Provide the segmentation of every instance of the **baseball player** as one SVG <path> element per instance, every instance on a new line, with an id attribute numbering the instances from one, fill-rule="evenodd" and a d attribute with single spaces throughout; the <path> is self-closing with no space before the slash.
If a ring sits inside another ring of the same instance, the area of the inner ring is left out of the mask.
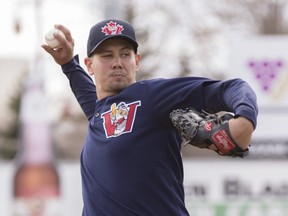
<path id="1" fill-rule="evenodd" d="M 89 122 L 87 137 L 81 155 L 81 168 L 83 196 L 83 216 L 185 216 L 189 215 L 184 203 L 183 170 L 181 151 L 183 141 L 202 148 L 208 148 L 222 155 L 243 157 L 247 153 L 252 134 L 256 126 L 258 109 L 255 94 L 246 82 L 240 79 L 233 79 L 223 81 L 200 77 L 189 77 L 166 79 L 156 79 L 136 81 L 135 76 L 139 71 L 140 55 L 137 51 L 138 45 L 133 27 L 125 20 L 109 19 L 95 24 L 90 31 L 87 44 L 87 56 L 84 60 L 88 73 L 80 67 L 78 56 L 73 53 L 74 41 L 69 30 L 62 25 L 55 25 L 58 29 L 64 32 L 66 39 L 55 34 L 62 47 L 54 50 L 47 45 L 41 45 L 54 59 L 61 67 L 68 79 L 73 92 Z M 220 111 L 226 111 L 232 113 L 229 117 L 216 115 Z M 94 83 L 90 76 L 94 77 Z"/>

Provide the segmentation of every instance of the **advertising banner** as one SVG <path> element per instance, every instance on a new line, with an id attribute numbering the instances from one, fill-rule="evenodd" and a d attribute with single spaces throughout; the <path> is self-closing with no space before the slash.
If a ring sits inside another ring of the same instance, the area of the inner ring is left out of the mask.
<path id="1" fill-rule="evenodd" d="M 280 159 L 288 158 L 288 137 L 287 133 L 288 109 L 288 37 L 280 35 L 276 36 L 269 36 L 252 36 L 235 40 L 231 46 L 230 55 L 229 71 L 226 75 L 230 78 L 241 78 L 248 82 L 254 90 L 257 96 L 257 101 L 259 106 L 258 125 L 253 135 L 249 158 L 266 159 Z"/>
<path id="2" fill-rule="evenodd" d="M 184 179 L 186 203 L 190 215 L 197 216 L 288 216 L 288 175 L 286 168 L 288 165 L 288 161 L 284 160 L 268 160 L 262 161 L 256 160 L 230 159 L 220 160 L 184 160 L 184 169 L 185 175 Z"/>
<path id="3" fill-rule="evenodd" d="M 230 52 L 231 59 L 229 69 L 228 77 L 240 77 L 247 81 L 254 89 L 258 97 L 259 106 L 263 109 L 273 109 L 288 108 L 288 36 L 255 36 L 244 38 L 232 44 Z"/>

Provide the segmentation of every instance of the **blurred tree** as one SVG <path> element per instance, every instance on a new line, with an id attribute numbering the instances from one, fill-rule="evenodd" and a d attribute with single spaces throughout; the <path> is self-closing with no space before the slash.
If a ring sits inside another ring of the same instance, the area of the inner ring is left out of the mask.
<path id="1" fill-rule="evenodd" d="M 267 35 L 284 34 L 288 34 L 287 17 L 285 20 L 286 8 L 288 2 L 285 0 L 223 0 L 223 3 L 217 6 L 215 1 L 209 6 L 214 8 L 214 14 L 220 18 L 223 22 L 231 26 L 235 26 L 240 27 L 239 31 L 243 31 L 245 28 L 249 31 L 259 34 Z"/>
<path id="2" fill-rule="evenodd" d="M 148 1 L 142 4 L 138 1 L 134 0 L 126 0 L 124 3 L 124 18 L 134 24 L 140 44 L 142 59 L 141 73 L 138 74 L 138 79 L 144 79 L 148 77 L 161 76 L 170 76 L 178 76 L 201 75 L 220 79 L 224 78 L 224 74 L 225 66 L 222 66 L 220 62 L 225 58 L 225 49 L 231 32 L 240 35 L 247 33 L 252 34 L 287 34 L 288 30 L 285 18 L 285 11 L 287 3 L 285 0 L 226 0 L 212 1 L 206 0 L 200 1 L 182 0 L 178 2 L 156 0 L 154 1 Z"/>
<path id="3" fill-rule="evenodd" d="M 127 20 L 129 22 L 135 27 L 135 31 L 137 32 L 137 39 L 142 43 L 146 44 L 149 36 L 149 32 L 145 29 L 138 28 L 137 25 L 134 25 L 135 21 L 134 21 L 137 16 L 136 17 L 135 10 L 133 4 L 134 3 L 130 0 L 126 0 L 126 1 L 123 6 L 124 9 L 123 14 L 124 15 L 123 19 Z M 137 73 L 136 75 L 137 77 L 136 78 L 137 80 L 141 80 L 149 78 L 151 75 L 151 71 L 154 71 L 157 67 L 157 65 L 152 65 L 153 64 L 150 65 L 144 69 L 141 69 L 141 73 Z M 143 48 L 141 51 L 141 58 L 145 60 L 146 56 L 152 55 L 152 52 L 154 51 L 147 49 L 146 50 L 144 45 Z"/>
<path id="4" fill-rule="evenodd" d="M 72 101 L 67 101 L 65 104 L 64 109 L 62 109 L 62 113 L 59 119 L 55 124 L 53 128 L 53 140 L 55 143 L 55 151 L 56 157 L 66 160 L 79 160 L 84 141 L 86 136 L 87 130 L 87 123 L 88 125 L 87 119 L 82 112 L 75 112 L 76 108 L 73 106 Z"/>
<path id="5" fill-rule="evenodd" d="M 198 7 L 206 7 L 199 1 L 198 3 L 188 0 L 183 0 L 178 4 L 172 2 L 156 1 L 150 1 L 142 4 L 135 0 L 126 0 L 121 4 L 124 8 L 123 14 L 123 18 L 127 20 L 134 25 L 140 45 L 140 51 L 142 59 L 141 68 L 141 73 L 137 74 L 137 79 L 145 79 L 149 77 L 166 76 L 186 76 L 200 74 L 216 78 L 223 78 L 221 71 L 215 65 L 215 52 L 217 53 L 218 40 L 217 38 L 221 31 L 216 26 L 210 23 L 211 16 L 207 16 L 198 11 Z"/>
<path id="6" fill-rule="evenodd" d="M 21 84 L 16 87 L 13 96 L 11 96 L 9 104 L 8 104 L 10 112 L 10 120 L 7 125 L 4 129 L 0 130 L 0 137 L 2 138 L 0 148 L 0 158 L 9 159 L 13 159 L 17 151 L 18 145 L 17 146 L 18 141 L 19 129 L 19 120 L 20 108 L 22 92 L 22 85 Z M 22 83 L 22 76 L 20 82 L 18 83 Z"/>

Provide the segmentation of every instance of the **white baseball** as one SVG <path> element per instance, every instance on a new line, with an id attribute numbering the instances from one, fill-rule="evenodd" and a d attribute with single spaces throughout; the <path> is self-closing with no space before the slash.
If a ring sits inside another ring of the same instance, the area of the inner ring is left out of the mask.
<path id="1" fill-rule="evenodd" d="M 56 33 L 63 37 L 64 39 L 65 37 L 65 36 L 63 32 L 58 29 L 54 29 L 56 28 L 50 30 L 46 33 L 45 38 L 45 40 L 48 46 L 50 46 L 52 48 L 59 48 L 60 44 L 60 42 L 54 37 L 54 33 Z"/>

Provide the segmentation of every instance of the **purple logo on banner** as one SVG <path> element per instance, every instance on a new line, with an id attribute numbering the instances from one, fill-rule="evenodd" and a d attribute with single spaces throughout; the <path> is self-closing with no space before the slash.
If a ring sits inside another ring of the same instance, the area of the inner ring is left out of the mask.
<path id="1" fill-rule="evenodd" d="M 283 68 L 283 62 L 279 60 L 278 61 L 266 60 L 261 61 L 257 61 L 251 60 L 253 61 L 249 61 L 248 64 L 249 67 L 252 71 L 254 75 L 255 79 L 257 79 L 260 84 L 263 91 L 269 91 L 271 86 L 271 84 L 275 79 L 278 74 L 280 69 Z"/>

